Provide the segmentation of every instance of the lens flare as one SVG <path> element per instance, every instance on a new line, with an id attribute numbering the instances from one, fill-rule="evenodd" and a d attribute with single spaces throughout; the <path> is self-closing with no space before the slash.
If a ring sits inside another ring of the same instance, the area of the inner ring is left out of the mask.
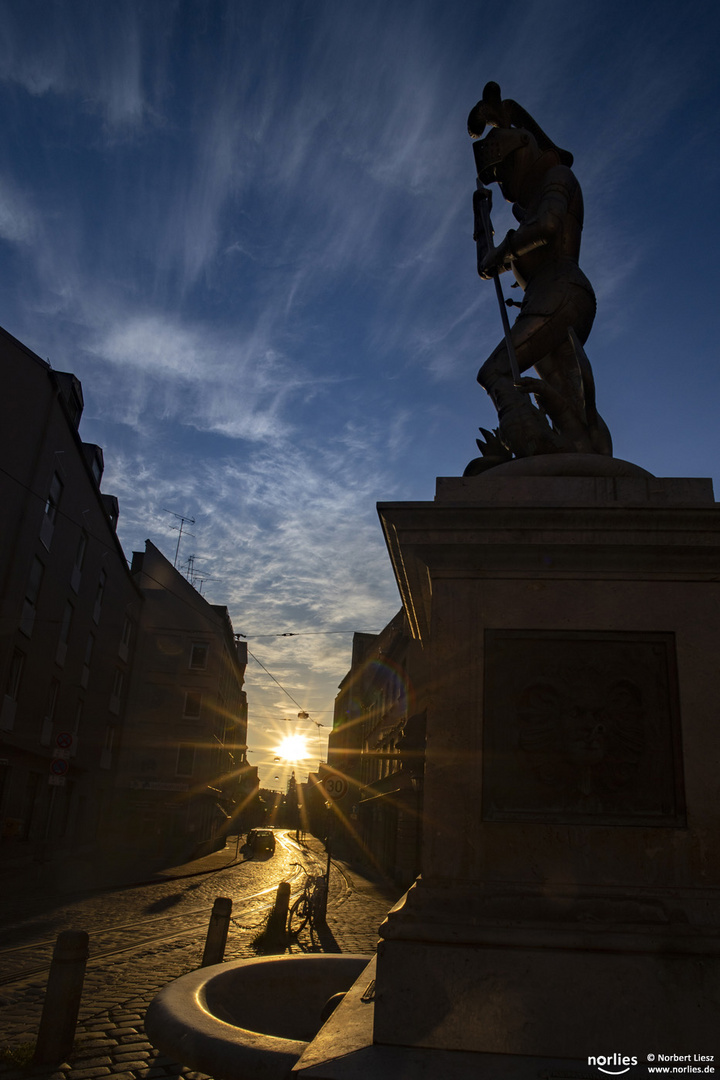
<path id="1" fill-rule="evenodd" d="M 286 763 L 296 763 L 308 757 L 307 738 L 301 734 L 292 734 L 284 737 L 275 749 L 275 751 Z"/>

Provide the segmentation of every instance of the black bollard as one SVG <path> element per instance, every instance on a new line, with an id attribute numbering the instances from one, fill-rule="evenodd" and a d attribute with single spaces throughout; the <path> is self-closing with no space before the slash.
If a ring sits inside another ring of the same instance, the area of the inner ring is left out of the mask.
<path id="1" fill-rule="evenodd" d="M 217 897 L 214 903 L 209 923 L 201 967 L 222 963 L 226 944 L 232 908 L 232 899 L 225 897 Z"/>
<path id="2" fill-rule="evenodd" d="M 52 959 L 33 1062 L 39 1065 L 50 1065 L 62 1062 L 70 1055 L 74 1041 L 88 953 L 89 935 L 83 931 L 63 931 L 58 935 Z"/>
<path id="3" fill-rule="evenodd" d="M 278 886 L 273 910 L 275 922 L 278 927 L 285 928 L 287 921 L 290 896 L 290 882 L 281 882 Z"/>

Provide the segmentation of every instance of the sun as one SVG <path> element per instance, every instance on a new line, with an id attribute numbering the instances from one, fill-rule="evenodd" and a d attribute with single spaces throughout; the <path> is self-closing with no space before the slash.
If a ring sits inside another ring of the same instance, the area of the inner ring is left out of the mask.
<path id="1" fill-rule="evenodd" d="M 287 762 L 297 763 L 299 761 L 308 757 L 307 739 L 304 735 L 298 734 L 292 734 L 284 737 L 274 751 Z"/>

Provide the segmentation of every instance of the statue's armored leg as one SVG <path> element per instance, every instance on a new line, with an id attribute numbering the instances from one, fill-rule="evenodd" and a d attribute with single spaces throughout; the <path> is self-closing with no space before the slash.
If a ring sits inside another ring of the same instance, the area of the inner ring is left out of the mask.
<path id="1" fill-rule="evenodd" d="M 560 412 L 548 402 L 544 403 L 554 425 L 571 441 L 578 452 L 612 454 L 612 442 L 608 428 L 596 409 L 594 380 L 591 365 L 578 336 L 571 325 L 565 341 L 535 365 L 536 369 L 542 380 L 552 392 L 554 401 L 563 404 Z M 536 387 L 527 387 L 537 393 Z"/>
<path id="2" fill-rule="evenodd" d="M 478 380 L 491 397 L 498 414 L 500 438 L 505 446 L 517 457 L 562 452 L 572 448 L 560 435 L 552 430 L 543 413 L 534 407 L 527 393 L 515 385 L 510 372 L 510 365 L 506 345 L 502 342 L 483 365 L 478 374 Z M 538 360 L 536 340 L 538 331 L 543 328 L 544 320 L 524 319 L 521 314 L 513 326 L 513 338 L 520 371 L 524 371 Z"/>
<path id="3" fill-rule="evenodd" d="M 595 301 L 592 291 L 553 279 L 547 286 L 528 289 L 523 309 L 512 327 L 512 336 L 521 373 L 533 365 L 542 380 L 522 379 L 518 385 L 511 377 L 505 343 L 497 347 L 480 370 L 478 380 L 490 394 L 498 412 L 500 439 L 517 457 L 559 452 L 611 453 L 611 443 L 607 428 L 595 409 L 594 386 L 591 367 L 582 347 L 591 329 L 595 313 Z M 534 408 L 530 401 L 530 393 L 534 393 L 542 411 Z M 552 427 L 546 422 L 545 413 L 551 418 Z"/>

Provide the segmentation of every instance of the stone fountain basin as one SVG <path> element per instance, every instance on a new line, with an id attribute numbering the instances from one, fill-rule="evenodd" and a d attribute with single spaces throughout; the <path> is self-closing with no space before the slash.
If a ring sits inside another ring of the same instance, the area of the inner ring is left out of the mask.
<path id="1" fill-rule="evenodd" d="M 152 1043 L 166 1055 L 195 1070 L 209 1074 L 218 1080 L 286 1080 L 293 1066 L 322 1026 L 321 1008 L 333 994 L 349 990 L 372 958 L 361 954 L 316 954 L 266 957 L 210 966 L 193 971 L 168 984 L 152 1001 L 146 1014 L 145 1029 Z"/>

